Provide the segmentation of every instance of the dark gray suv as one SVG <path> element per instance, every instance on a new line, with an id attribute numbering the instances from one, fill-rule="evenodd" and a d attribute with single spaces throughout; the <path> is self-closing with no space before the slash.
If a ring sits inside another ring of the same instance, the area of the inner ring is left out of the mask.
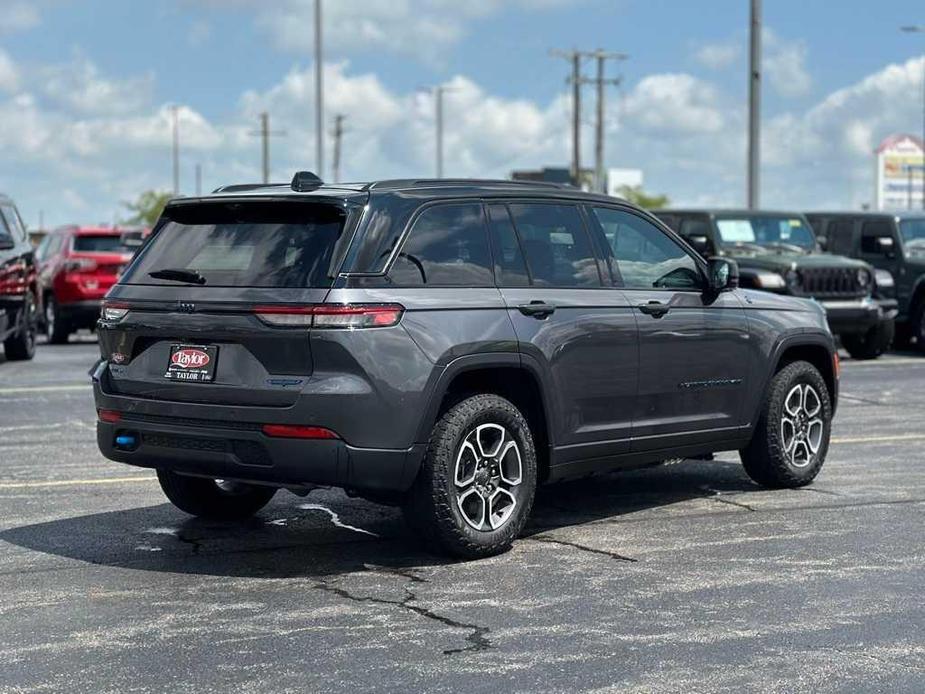
<path id="1" fill-rule="evenodd" d="M 702 258 L 655 217 L 623 201 L 552 185 L 498 181 L 408 180 L 328 186 L 306 171 L 284 185 L 225 187 L 206 197 L 174 200 L 105 302 L 99 327 L 102 360 L 93 372 L 100 449 L 109 459 L 156 469 L 165 494 L 180 510 L 221 520 L 247 517 L 262 508 L 280 487 L 303 494 L 316 485 L 338 486 L 367 499 L 401 505 L 412 527 L 429 544 L 457 556 L 480 557 L 503 551 L 524 528 L 538 484 L 720 451 L 739 450 L 747 473 L 762 486 L 791 487 L 810 483 L 824 463 L 837 396 L 838 360 L 822 308 L 812 301 L 738 289 L 735 261 Z"/>

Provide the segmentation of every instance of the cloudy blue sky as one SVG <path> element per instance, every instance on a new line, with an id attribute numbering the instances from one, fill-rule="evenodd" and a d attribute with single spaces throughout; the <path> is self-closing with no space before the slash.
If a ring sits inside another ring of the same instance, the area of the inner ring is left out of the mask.
<path id="1" fill-rule="evenodd" d="M 550 48 L 602 48 L 626 52 L 632 57 L 620 67 L 624 84 L 609 91 L 607 165 L 643 168 L 648 190 L 667 193 L 678 204 L 738 205 L 744 200 L 748 0 L 325 0 L 327 114 L 347 114 L 343 169 L 349 180 L 433 174 L 433 109 L 420 87 L 444 82 L 457 88 L 447 98 L 446 175 L 507 176 L 512 168 L 567 164 L 570 145 L 566 63 L 549 55 Z M 272 141 L 273 178 L 286 180 L 296 168 L 314 168 L 311 0 L 0 0 L 0 190 L 14 196 L 30 226 L 43 210 L 46 224 L 110 221 L 122 214 L 120 203 L 145 189 L 171 187 L 169 104 L 181 105 L 182 192 L 193 193 L 195 163 L 203 166 L 204 187 L 260 179 L 259 142 L 251 134 L 263 109 L 286 135 Z M 838 207 L 859 205 L 872 199 L 873 148 L 888 133 L 921 131 L 925 35 L 900 34 L 899 25 L 925 23 L 922 0 L 775 0 L 765 3 L 765 56 L 763 202 L 776 207 Z M 587 91 L 585 161 L 590 161 L 593 99 Z"/>

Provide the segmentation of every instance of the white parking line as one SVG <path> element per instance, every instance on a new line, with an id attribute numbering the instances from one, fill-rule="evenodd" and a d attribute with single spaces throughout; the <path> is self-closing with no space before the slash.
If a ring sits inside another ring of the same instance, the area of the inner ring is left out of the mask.
<path id="1" fill-rule="evenodd" d="M 33 393 L 54 392 L 82 391 L 90 389 L 91 384 L 87 383 L 81 384 L 60 385 L 46 386 L 28 386 L 0 388 L 0 395 L 13 395 Z"/>
<path id="2" fill-rule="evenodd" d="M 76 480 L 57 480 L 35 481 L 11 482 L 0 482 L 0 490 L 9 489 L 17 489 L 40 488 L 74 486 L 88 486 L 148 482 L 156 481 L 157 477 L 149 476 L 137 477 L 108 478 Z"/>
<path id="3" fill-rule="evenodd" d="M 921 358 L 914 358 L 908 358 L 884 359 L 857 361 L 847 359 L 841 362 L 842 368 L 869 367 L 881 367 L 905 365 L 920 366 L 925 366 L 925 357 Z"/>
<path id="4" fill-rule="evenodd" d="M 925 440 L 925 434 L 910 434 L 906 435 L 875 436 L 859 437 L 844 437 L 846 438 L 833 437 L 830 442 L 834 444 L 865 443 L 910 441 Z"/>

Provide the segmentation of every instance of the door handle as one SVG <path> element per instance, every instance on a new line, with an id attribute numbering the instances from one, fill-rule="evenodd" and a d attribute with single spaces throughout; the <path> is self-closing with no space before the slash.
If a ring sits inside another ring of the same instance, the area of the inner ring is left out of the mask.
<path id="1" fill-rule="evenodd" d="M 670 305 L 656 301 L 651 301 L 647 303 L 639 305 L 638 309 L 643 313 L 654 317 L 659 318 L 666 314 L 670 311 Z"/>
<path id="2" fill-rule="evenodd" d="M 518 309 L 524 316 L 531 316 L 538 319 L 543 319 L 555 312 L 556 306 L 540 301 L 531 301 L 531 303 L 519 305 Z"/>

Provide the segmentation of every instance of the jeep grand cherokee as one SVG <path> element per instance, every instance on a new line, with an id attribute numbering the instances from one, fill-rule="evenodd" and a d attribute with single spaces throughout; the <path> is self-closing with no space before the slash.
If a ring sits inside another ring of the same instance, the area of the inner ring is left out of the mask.
<path id="1" fill-rule="evenodd" d="M 404 180 L 328 186 L 306 171 L 290 184 L 230 187 L 208 196 L 174 200 L 104 303 L 99 329 L 102 359 L 93 374 L 100 450 L 112 460 L 156 469 L 163 491 L 177 507 L 194 515 L 233 520 L 255 513 L 282 487 L 302 494 L 314 485 L 333 485 L 377 501 L 399 504 L 420 537 L 441 550 L 463 557 L 486 556 L 506 549 L 528 521 L 536 485 L 601 471 L 642 466 L 669 458 L 739 450 L 746 472 L 761 485 L 790 488 L 810 483 L 824 464 L 837 394 L 837 360 L 823 310 L 811 301 L 738 288 L 736 265 L 728 259 L 705 260 L 655 217 L 623 201 L 553 185 L 499 181 Z"/>

